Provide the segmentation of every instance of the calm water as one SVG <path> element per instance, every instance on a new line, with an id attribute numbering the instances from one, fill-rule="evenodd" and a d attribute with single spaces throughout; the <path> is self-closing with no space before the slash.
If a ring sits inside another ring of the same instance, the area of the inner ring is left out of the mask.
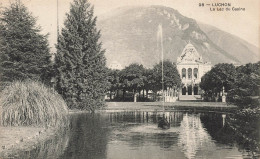
<path id="1" fill-rule="evenodd" d="M 163 115 L 159 112 L 145 112 L 139 111 L 129 112 L 106 112 L 94 114 L 84 113 L 71 115 L 70 121 L 70 125 L 67 129 L 63 129 L 59 135 L 37 146 L 33 150 L 25 152 L 21 152 L 15 155 L 18 158 L 57 158 L 64 159 L 68 158 L 81 159 L 146 159 L 199 158 L 205 158 L 209 159 L 218 158 L 257 158 L 256 147 L 259 141 L 251 140 L 247 140 L 245 135 L 232 130 L 237 126 L 232 125 L 232 121 L 230 115 L 221 113 L 208 113 L 174 112 L 167 112 L 166 116 L 171 125 L 171 129 L 163 130 L 157 128 L 158 117 Z"/>

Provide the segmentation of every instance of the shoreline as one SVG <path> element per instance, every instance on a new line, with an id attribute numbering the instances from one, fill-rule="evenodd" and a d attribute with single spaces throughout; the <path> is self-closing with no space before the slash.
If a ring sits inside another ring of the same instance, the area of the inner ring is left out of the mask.
<path id="1" fill-rule="evenodd" d="M 9 158 L 10 155 L 14 155 L 19 152 L 22 151 L 29 151 L 36 147 L 36 145 L 40 143 L 41 142 L 45 141 L 52 137 L 55 133 L 55 128 L 52 128 L 46 129 L 42 127 L 28 127 L 24 126 L 10 127 L 2 127 L 1 125 L 0 130 L 0 141 L 1 139 L 0 148 L 0 159 L 1 157 L 5 158 Z"/>
<path id="2" fill-rule="evenodd" d="M 165 111 L 200 111 L 221 112 L 230 112 L 236 110 L 238 107 L 234 105 L 228 105 L 227 103 L 215 102 L 178 102 L 180 101 L 172 103 L 166 102 L 164 103 Z M 163 106 L 162 102 L 106 102 L 106 106 L 101 109 L 96 111 L 96 112 L 100 112 L 123 111 L 159 111 L 157 112 L 163 111 Z M 74 110 L 69 110 L 69 114 L 82 113 L 89 113 L 89 111 L 88 110 L 84 110 L 72 109 Z"/>
<path id="3" fill-rule="evenodd" d="M 227 103 L 215 102 L 179 102 L 169 103 L 165 102 L 164 105 L 166 111 L 232 111 L 237 109 L 237 106 L 233 105 L 227 105 Z M 161 102 L 113 102 L 107 102 L 106 105 L 108 105 L 102 109 L 105 111 L 121 110 L 124 111 L 131 110 L 150 111 L 162 111 L 163 109 L 163 103 Z"/>

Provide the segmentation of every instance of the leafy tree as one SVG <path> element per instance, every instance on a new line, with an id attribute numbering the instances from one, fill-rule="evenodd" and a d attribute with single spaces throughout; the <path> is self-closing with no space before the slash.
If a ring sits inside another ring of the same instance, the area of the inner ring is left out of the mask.
<path id="1" fill-rule="evenodd" d="M 11 82 L 15 80 L 21 80 L 30 79 L 42 81 L 47 85 L 50 81 L 50 69 L 51 63 L 49 49 L 47 39 L 47 35 L 41 35 L 40 32 L 41 31 L 40 27 L 36 26 L 36 19 L 27 9 L 24 5 L 17 2 L 9 5 L 11 6 L 1 11 L 0 22 L 0 79 L 1 83 L 6 82 Z"/>
<path id="2" fill-rule="evenodd" d="M 251 96 L 259 96 L 260 74 L 260 62 L 253 64 L 250 63 L 243 66 L 236 67 L 232 64 L 219 64 L 215 65 L 212 69 L 203 76 L 200 85 L 201 88 L 208 94 L 215 96 L 222 91 L 223 85 L 228 95 L 227 98 L 229 103 L 232 103 L 241 107 L 242 108 L 250 107 L 253 108 L 259 105 L 259 100 L 254 100 Z"/>
<path id="3" fill-rule="evenodd" d="M 260 62 L 252 64 L 250 63 L 243 66 L 240 66 L 236 68 L 237 74 L 232 89 L 228 92 L 228 96 L 229 102 L 239 106 L 241 108 L 259 108 L 259 97 L 260 77 Z"/>
<path id="4" fill-rule="evenodd" d="M 55 59 L 55 64 L 57 79 L 56 89 L 64 98 L 67 102 L 70 108 L 88 109 L 93 112 L 104 105 L 104 98 L 108 84 L 107 81 L 107 75 L 106 60 L 104 54 L 105 50 L 102 50 L 101 43 L 99 42 L 100 34 L 96 27 L 96 22 L 97 18 L 93 15 L 94 13 L 93 8 L 87 0 L 74 0 L 70 8 L 70 12 L 68 13 L 61 34 L 58 39 L 57 50 L 57 55 Z"/>
<path id="5" fill-rule="evenodd" d="M 110 93 L 110 97 L 111 99 L 111 94 L 112 92 L 116 93 L 116 97 L 117 96 L 118 90 L 119 90 L 121 86 L 120 79 L 120 71 L 118 70 L 114 70 L 110 69 L 108 75 L 109 89 Z"/>
<path id="6" fill-rule="evenodd" d="M 145 69 L 144 72 L 144 76 L 146 77 L 144 81 L 144 87 L 143 87 L 146 91 L 147 98 L 146 96 L 147 99 L 148 97 L 148 91 L 150 90 L 154 90 L 153 87 L 154 89 L 153 85 L 154 87 L 155 79 L 153 77 L 153 69 Z"/>
<path id="7" fill-rule="evenodd" d="M 146 77 L 144 75 L 144 69 L 143 65 L 135 64 L 130 64 L 129 66 L 125 68 L 121 71 L 121 76 L 120 74 L 121 79 L 122 87 L 124 91 L 126 90 L 133 91 L 135 97 L 138 90 L 139 91 L 143 88 L 145 79 Z"/>
<path id="8" fill-rule="evenodd" d="M 163 62 L 164 87 L 165 91 L 167 88 L 167 87 L 172 88 L 176 88 L 180 87 L 181 83 L 181 79 L 179 74 L 177 70 L 176 64 L 174 63 L 172 63 L 168 60 L 167 60 Z M 160 63 L 154 66 L 153 71 L 153 79 L 155 80 L 153 84 L 153 91 L 158 91 L 162 89 L 162 62 L 160 62 Z"/>
<path id="9" fill-rule="evenodd" d="M 223 64 L 218 64 L 214 66 L 211 70 L 204 75 L 201 80 L 200 87 L 204 90 L 206 94 L 209 94 L 215 96 L 222 91 L 224 85 L 225 91 L 229 91 L 232 87 L 233 88 L 236 76 L 236 69 L 234 65 L 233 64 L 221 63 Z"/>

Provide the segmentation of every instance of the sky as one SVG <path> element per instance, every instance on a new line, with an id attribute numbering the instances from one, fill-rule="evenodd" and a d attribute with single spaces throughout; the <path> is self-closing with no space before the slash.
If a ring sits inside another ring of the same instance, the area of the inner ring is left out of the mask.
<path id="1" fill-rule="evenodd" d="M 258 0 L 189 0 L 88 0 L 93 5 L 95 9 L 94 11 L 97 17 L 101 16 L 107 13 L 111 13 L 115 8 L 126 6 L 136 6 L 140 5 L 144 6 L 153 5 L 161 5 L 173 8 L 179 11 L 183 15 L 201 22 L 207 24 L 211 25 L 237 36 L 258 47 L 260 46 L 260 40 L 259 42 L 260 34 L 260 1 Z M 27 7 L 32 14 L 38 18 L 37 24 L 41 26 L 43 34 L 49 33 L 49 39 L 51 50 L 55 51 L 54 47 L 54 43 L 56 43 L 57 33 L 57 0 L 20 0 Z M 245 8 L 245 11 L 210 11 L 210 7 L 199 7 L 199 3 L 208 3 L 212 4 L 219 3 L 231 3 L 231 7 L 238 7 Z M 61 28 L 66 17 L 65 13 L 69 12 L 70 3 L 74 0 L 58 0 L 59 24 Z M 0 4 L 1 8 L 8 6 L 10 2 L 14 2 L 16 0 L 0 0 Z"/>

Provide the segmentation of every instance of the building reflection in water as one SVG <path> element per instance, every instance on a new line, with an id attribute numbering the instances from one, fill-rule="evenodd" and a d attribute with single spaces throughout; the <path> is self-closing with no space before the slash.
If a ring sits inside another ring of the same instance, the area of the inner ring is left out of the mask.
<path id="1" fill-rule="evenodd" d="M 162 117 L 163 113 L 161 112 L 143 112 L 135 111 L 137 112 L 132 112 L 110 113 L 110 118 L 113 122 L 122 123 L 118 128 L 118 130 L 112 132 L 113 136 L 114 136 L 113 141 L 108 143 L 108 158 L 119 158 L 122 153 L 130 154 L 130 158 L 142 159 L 140 158 L 172 158 L 173 155 L 177 158 L 223 158 L 227 157 L 236 158 L 241 158 L 241 154 L 233 144 L 231 140 L 228 144 L 220 142 L 215 140 L 218 132 L 222 130 L 225 123 L 225 115 L 218 114 L 202 113 L 171 112 L 166 112 L 165 115 L 166 119 L 170 122 L 171 128 L 167 130 L 162 130 L 157 127 L 158 117 Z M 120 149 L 120 152 L 112 151 L 115 149 Z M 165 156 L 158 156 L 158 154 L 162 154 Z"/>
<path id="2" fill-rule="evenodd" d="M 224 128 L 225 124 L 226 114 L 222 114 L 222 125 Z"/>
<path id="3" fill-rule="evenodd" d="M 215 143 L 213 142 L 212 141 L 211 137 L 203 127 L 200 118 L 200 114 L 194 115 L 192 116 L 187 113 L 183 116 L 183 119 L 180 125 L 180 132 L 178 141 L 178 145 L 182 150 L 187 158 L 193 158 L 195 157 L 198 150 L 207 149 L 214 149 L 215 147 Z"/>

